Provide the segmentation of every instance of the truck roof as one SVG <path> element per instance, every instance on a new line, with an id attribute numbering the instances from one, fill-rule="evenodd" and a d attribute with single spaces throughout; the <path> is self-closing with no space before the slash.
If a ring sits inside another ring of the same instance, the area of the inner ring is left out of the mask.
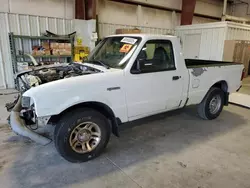
<path id="1" fill-rule="evenodd" d="M 162 35 L 158 34 L 160 35 L 152 34 L 117 34 L 115 35 L 111 35 L 104 38 L 112 37 L 121 36 L 122 36 L 126 37 L 124 36 L 135 37 L 140 37 L 144 39 L 153 39 L 151 38 L 160 39 L 164 39 L 173 38 L 177 38 L 177 36 L 171 35 Z"/>

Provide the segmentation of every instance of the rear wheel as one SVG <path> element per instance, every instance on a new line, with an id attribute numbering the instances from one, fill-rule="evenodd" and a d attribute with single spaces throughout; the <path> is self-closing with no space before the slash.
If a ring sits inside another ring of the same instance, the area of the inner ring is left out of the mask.
<path id="1" fill-rule="evenodd" d="M 87 108 L 82 108 L 70 112 L 63 116 L 63 117 L 60 121 L 56 127 L 54 134 L 54 140 L 56 149 L 60 153 L 62 157 L 71 162 L 84 162 L 92 159 L 100 155 L 105 148 L 108 142 L 110 137 L 111 129 L 108 121 L 106 117 L 97 111 Z"/>
<path id="2" fill-rule="evenodd" d="M 224 96 L 224 92 L 219 88 L 212 87 L 208 92 L 203 100 L 198 106 L 198 113 L 200 117 L 204 119 L 211 120 L 217 118 L 220 114 L 223 108 L 224 104 L 224 100 L 225 100 Z"/>

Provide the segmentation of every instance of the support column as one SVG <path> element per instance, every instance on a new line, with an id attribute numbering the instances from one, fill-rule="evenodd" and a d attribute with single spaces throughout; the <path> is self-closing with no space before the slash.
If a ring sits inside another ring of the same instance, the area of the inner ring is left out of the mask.
<path id="1" fill-rule="evenodd" d="M 86 2 L 85 4 L 85 0 L 75 0 L 75 19 L 81 19 L 85 20 L 86 19 L 85 6 Z"/>
<path id="2" fill-rule="evenodd" d="M 86 9 L 86 18 L 87 20 L 92 19 L 96 19 L 96 5 L 97 7 L 96 2 L 96 0 L 86 0 L 85 3 L 86 1 L 85 7 L 86 7 L 85 11 Z"/>
<path id="3" fill-rule="evenodd" d="M 181 25 L 191 25 L 192 23 L 194 13 L 196 2 L 196 0 L 182 0 L 182 6 L 181 21 Z"/>

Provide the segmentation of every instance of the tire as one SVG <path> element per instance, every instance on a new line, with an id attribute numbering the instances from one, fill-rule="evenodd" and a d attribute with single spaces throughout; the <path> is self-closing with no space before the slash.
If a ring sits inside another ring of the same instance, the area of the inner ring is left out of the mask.
<path id="1" fill-rule="evenodd" d="M 89 160 L 93 159 L 101 154 L 107 145 L 109 141 L 111 132 L 111 127 L 109 123 L 107 118 L 99 112 L 89 108 L 83 108 L 75 110 L 69 112 L 64 115 L 56 126 L 54 133 L 54 140 L 55 146 L 60 155 L 65 159 L 70 162 L 78 163 L 83 162 L 89 161 Z M 89 139 L 86 143 L 78 139 L 85 139 L 92 136 L 90 128 L 91 127 L 99 131 L 93 132 L 94 133 L 100 135 L 94 139 Z M 92 150 L 86 151 L 89 146 L 93 148 Z M 78 144 L 72 144 L 73 142 L 76 143 Z M 83 135 L 89 135 L 87 136 L 81 136 Z M 88 130 L 88 134 L 86 133 Z"/>
<path id="2" fill-rule="evenodd" d="M 223 108 L 225 99 L 224 94 L 224 92 L 219 88 L 212 87 L 208 92 L 205 97 L 202 101 L 198 106 L 198 114 L 202 119 L 211 120 L 217 118 L 220 114 Z M 215 100 L 216 97 L 219 100 L 218 98 L 220 98 L 220 102 L 217 107 L 216 110 L 213 111 L 210 105 L 212 100 Z"/>

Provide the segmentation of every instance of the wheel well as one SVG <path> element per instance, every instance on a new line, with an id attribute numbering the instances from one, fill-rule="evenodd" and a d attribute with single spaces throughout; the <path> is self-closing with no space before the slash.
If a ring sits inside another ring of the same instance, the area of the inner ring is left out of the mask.
<path id="1" fill-rule="evenodd" d="M 51 116 L 49 123 L 55 124 L 59 121 L 62 116 L 70 111 L 74 110 L 78 108 L 84 108 L 82 107 L 89 108 L 93 109 L 99 112 L 105 116 L 111 123 L 112 129 L 113 134 L 117 136 L 119 136 L 118 126 L 121 122 L 119 118 L 116 118 L 111 108 L 110 107 L 103 103 L 97 102 L 86 102 L 78 104 L 70 107 L 59 114 L 57 115 Z"/>
<path id="2" fill-rule="evenodd" d="M 227 93 L 228 91 L 228 86 L 226 81 L 220 81 L 216 83 L 211 87 L 216 87 L 222 89 L 223 91 Z"/>
<path id="3" fill-rule="evenodd" d="M 228 89 L 228 85 L 226 81 L 220 81 L 216 83 L 211 87 L 216 87 L 221 89 L 224 93 L 224 99 L 225 97 L 224 105 L 228 105 L 229 96 Z"/>

